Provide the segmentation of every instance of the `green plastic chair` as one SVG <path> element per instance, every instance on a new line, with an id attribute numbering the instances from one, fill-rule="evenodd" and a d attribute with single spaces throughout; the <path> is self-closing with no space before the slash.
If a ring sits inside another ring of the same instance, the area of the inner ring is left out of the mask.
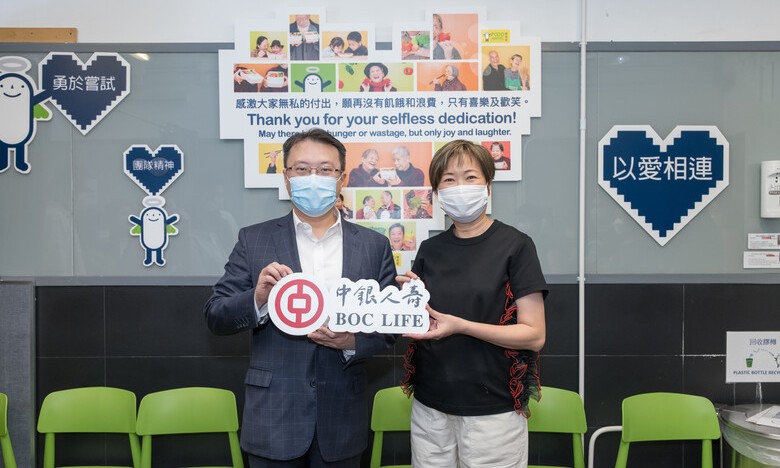
<path id="1" fill-rule="evenodd" d="M 587 431 L 587 423 L 583 403 L 579 394 L 571 391 L 550 387 L 543 387 L 541 392 L 542 396 L 541 401 L 530 399 L 529 406 L 531 416 L 528 420 L 528 433 L 552 433 L 571 434 L 572 443 L 573 463 L 573 468 L 585 468 L 585 463 L 582 438 Z M 529 468 L 561 468 L 548 465 L 529 465 Z"/>
<path id="2" fill-rule="evenodd" d="M 4 393 L 0 393 L 0 450 L 5 468 L 17 468 L 17 466 L 14 455 L 7 426 L 7 413 L 8 397 Z"/>
<path id="3" fill-rule="evenodd" d="M 238 419 L 235 395 L 229 390 L 215 388 L 187 387 L 147 394 L 141 401 L 138 414 L 137 433 L 142 437 L 141 468 L 152 468 L 152 444 L 153 436 L 181 434 L 227 433 L 231 454 L 232 468 L 244 468 L 238 436 Z"/>
<path id="4" fill-rule="evenodd" d="M 412 399 L 405 394 L 400 386 L 380 390 L 375 394 L 371 420 L 371 426 L 374 436 L 370 464 L 370 468 L 411 468 L 411 465 L 381 465 L 384 432 L 397 432 L 404 431 L 409 432 L 411 427 L 411 415 Z"/>
<path id="5" fill-rule="evenodd" d="M 43 468 L 55 468 L 55 434 L 62 433 L 123 433 L 128 435 L 133 467 L 140 468 L 140 451 L 139 440 L 136 434 L 136 399 L 135 394 L 127 390 L 109 387 L 84 387 L 53 392 L 45 397 L 39 414 L 37 431 L 45 435 L 44 456 Z"/>
<path id="6" fill-rule="evenodd" d="M 699 396 L 674 393 L 648 393 L 628 397 L 622 401 L 622 434 L 615 468 L 626 468 L 630 444 L 635 442 L 658 441 L 701 440 L 702 444 L 701 458 L 703 468 L 713 468 L 712 440 L 719 440 L 721 435 L 716 412 L 712 403 L 706 398 Z"/>

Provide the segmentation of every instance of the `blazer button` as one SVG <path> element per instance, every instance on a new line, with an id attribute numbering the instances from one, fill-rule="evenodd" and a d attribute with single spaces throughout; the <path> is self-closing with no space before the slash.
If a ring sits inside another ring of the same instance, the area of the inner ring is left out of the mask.
<path id="1" fill-rule="evenodd" d="M 310 386 L 313 388 L 317 387 L 316 386 L 316 382 L 315 380 L 311 380 L 310 382 Z"/>

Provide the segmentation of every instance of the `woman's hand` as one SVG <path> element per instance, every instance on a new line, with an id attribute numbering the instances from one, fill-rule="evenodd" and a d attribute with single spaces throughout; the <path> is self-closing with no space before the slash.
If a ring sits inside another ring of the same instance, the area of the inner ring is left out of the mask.
<path id="1" fill-rule="evenodd" d="M 496 325 L 471 321 L 455 316 L 439 312 L 427 306 L 431 322 L 429 331 L 421 334 L 406 334 L 402 336 L 414 339 L 432 339 L 437 340 L 455 334 L 462 334 L 482 340 L 504 348 L 513 349 L 526 349 L 534 351 L 540 351 L 545 343 L 546 333 L 544 310 L 544 300 L 541 292 L 535 292 L 519 298 L 516 302 L 518 309 L 517 323 L 508 325 Z"/>
<path id="2" fill-rule="evenodd" d="M 399 287 L 403 287 L 403 284 L 409 282 L 413 280 L 418 280 L 420 279 L 418 275 L 411 271 L 407 271 L 404 275 L 400 275 L 396 276 L 396 282 L 398 283 Z"/>
<path id="3" fill-rule="evenodd" d="M 430 327 L 427 332 L 418 334 L 405 334 L 402 336 L 416 340 L 424 340 L 428 339 L 437 340 L 447 337 L 451 335 L 461 333 L 466 322 L 467 321 L 459 317 L 439 312 L 426 305 L 426 310 L 428 311 L 430 319 Z"/>

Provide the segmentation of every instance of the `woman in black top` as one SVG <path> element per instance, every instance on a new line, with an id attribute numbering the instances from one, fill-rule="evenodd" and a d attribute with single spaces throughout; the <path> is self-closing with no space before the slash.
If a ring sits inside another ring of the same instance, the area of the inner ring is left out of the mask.
<path id="1" fill-rule="evenodd" d="M 480 466 L 527 467 L 527 404 L 530 397 L 539 398 L 537 359 L 545 340 L 544 298 L 548 288 L 541 270 L 533 241 L 525 234 L 486 215 L 486 207 L 495 170 L 493 159 L 485 147 L 463 140 L 456 140 L 445 145 L 434 155 L 430 168 L 430 179 L 442 208 L 453 220 L 452 228 L 421 243 L 411 272 L 398 278 L 400 283 L 419 276 L 430 293 L 429 310 L 432 323 L 428 332 L 408 336 L 414 339 L 407 354 L 407 375 L 402 383 L 415 396 L 412 415 L 412 465 L 431 467 Z"/>

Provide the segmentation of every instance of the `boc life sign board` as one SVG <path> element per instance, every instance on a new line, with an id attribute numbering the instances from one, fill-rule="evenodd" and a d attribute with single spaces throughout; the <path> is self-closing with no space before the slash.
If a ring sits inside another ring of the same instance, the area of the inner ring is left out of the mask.
<path id="1" fill-rule="evenodd" d="M 747 382 L 780 382 L 780 332 L 774 331 L 755 331 L 753 332 L 727 332 L 726 369 L 726 383 Z"/>
<path id="2" fill-rule="evenodd" d="M 430 296 L 420 280 L 413 280 L 403 285 L 401 289 L 391 286 L 381 289 L 377 281 L 363 279 L 356 282 L 342 277 L 329 289 L 308 274 L 294 273 L 281 279 L 272 289 L 267 303 L 270 318 L 276 327 L 290 335 L 306 335 L 325 325 L 334 332 L 425 333 L 429 327 L 429 314 L 425 308 Z"/>
<path id="3" fill-rule="evenodd" d="M 729 185 L 729 143 L 715 126 L 677 126 L 664 140 L 648 125 L 619 125 L 613 127 L 599 142 L 598 172 L 599 184 L 659 245 L 663 246 Z"/>

